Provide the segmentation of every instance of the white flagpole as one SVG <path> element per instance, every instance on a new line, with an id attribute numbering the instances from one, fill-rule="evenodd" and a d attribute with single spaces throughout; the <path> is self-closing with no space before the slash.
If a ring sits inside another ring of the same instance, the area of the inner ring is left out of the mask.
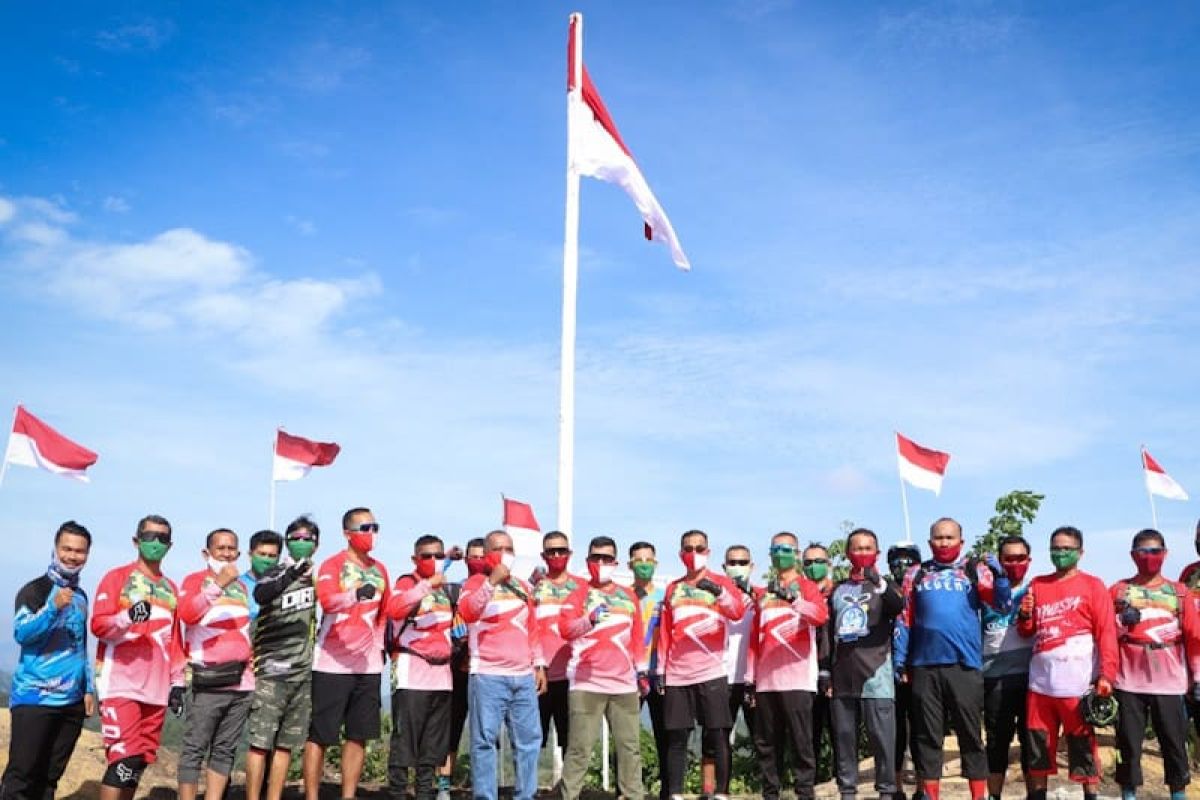
<path id="1" fill-rule="evenodd" d="M 2 485 L 9 465 L 8 456 L 8 452 L 14 430 L 17 417 L 17 415 L 21 406 L 19 402 L 14 408 L 13 417 L 9 427 L 9 435 L 6 441 L 6 445 L 2 461 L 0 461 L 0 485 Z"/>
<path id="2" fill-rule="evenodd" d="M 268 530 L 275 530 L 276 504 L 276 481 L 274 477 L 274 460 L 276 452 L 278 437 L 278 433 L 281 428 L 277 428 L 276 434 L 273 437 L 271 449 L 270 475 L 269 514 Z"/>
<path id="3" fill-rule="evenodd" d="M 1146 456 L 1147 452 L 1144 444 L 1141 448 L 1141 457 L 1143 472 L 1143 480 L 1146 486 L 1147 492 L 1152 514 L 1152 527 L 1156 530 L 1158 530 L 1157 514 L 1153 491 L 1151 490 L 1150 481 L 1146 478 L 1148 470 Z"/>
<path id="4" fill-rule="evenodd" d="M 905 481 L 901 474 L 899 477 L 901 487 L 902 503 L 905 527 L 905 543 L 912 543 L 911 527 L 910 520 Z"/>
<path id="5" fill-rule="evenodd" d="M 560 382 L 558 490 L 557 506 L 558 529 L 571 537 L 573 524 L 574 432 L 575 394 L 575 358 L 578 272 L 579 195 L 580 177 L 574 168 L 574 147 L 571 132 L 571 111 L 572 95 L 582 91 L 582 16 L 576 12 L 570 17 L 574 34 L 573 48 L 574 60 L 570 65 L 573 89 L 568 94 L 568 127 L 565 222 L 563 261 L 563 289 Z"/>

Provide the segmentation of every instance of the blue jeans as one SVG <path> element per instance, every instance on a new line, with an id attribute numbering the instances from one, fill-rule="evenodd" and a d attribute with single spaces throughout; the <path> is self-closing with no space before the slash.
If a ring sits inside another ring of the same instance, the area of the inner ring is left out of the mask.
<path id="1" fill-rule="evenodd" d="M 538 762 L 541 746 L 541 731 L 538 703 L 534 678 L 532 674 L 518 677 L 486 675 L 470 675 L 468 688 L 472 785 L 474 800 L 497 800 L 499 786 L 497 767 L 501 724 L 506 724 L 515 759 L 514 800 L 532 800 L 537 792 Z"/>

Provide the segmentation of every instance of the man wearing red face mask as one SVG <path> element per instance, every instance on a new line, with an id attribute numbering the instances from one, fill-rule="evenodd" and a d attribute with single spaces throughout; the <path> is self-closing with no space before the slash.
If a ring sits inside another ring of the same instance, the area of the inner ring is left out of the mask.
<path id="1" fill-rule="evenodd" d="M 933 558 L 910 570 L 904 581 L 905 609 L 897 621 L 905 630 L 895 636 L 895 656 L 898 677 L 911 683 L 914 709 L 914 758 L 921 786 L 927 800 L 939 800 L 945 737 L 950 722 L 959 740 L 963 776 L 968 779 L 971 800 L 985 797 L 988 772 L 981 727 L 984 704 L 982 668 L 981 617 L 985 605 L 1004 611 L 1010 607 L 1010 582 L 993 554 L 982 562 L 963 556 L 962 526 L 951 518 L 941 518 L 931 526 L 929 542 Z"/>
<path id="2" fill-rule="evenodd" d="M 743 594 L 728 577 L 707 570 L 709 549 L 707 534 L 692 529 L 682 535 L 680 557 L 687 571 L 685 576 L 668 585 L 659 624 L 657 671 L 662 678 L 659 691 L 664 693 L 664 719 L 668 734 L 668 795 L 678 795 L 682 792 L 689 736 L 696 722 L 702 726 L 706 749 L 715 755 L 717 797 L 727 794 L 729 789 L 728 750 L 732 720 L 728 704 L 729 689 L 724 664 L 724 653 L 728 645 L 728 623 L 742 617 L 744 610 Z"/>
<path id="3" fill-rule="evenodd" d="M 537 627 L 543 655 L 547 663 L 547 691 L 538 698 L 542 735 L 542 748 L 548 743 L 550 723 L 553 719 L 557 737 L 557 745 L 565 753 L 569 740 L 569 716 L 567 666 L 571 651 L 570 645 L 559 632 L 559 616 L 568 597 L 579 587 L 587 583 L 586 579 L 570 574 L 567 570 L 572 552 L 566 535 L 558 530 L 544 534 L 542 558 L 545 564 L 545 573 L 532 589 L 537 615 Z"/>
<path id="4" fill-rule="evenodd" d="M 312 715 L 303 760 L 305 796 L 317 798 L 326 747 L 340 743 L 343 725 L 346 733 L 342 751 L 342 798 L 355 797 L 365 758 L 365 742 L 380 736 L 380 692 L 387 604 L 390 597 L 390 583 L 385 565 L 371 556 L 379 526 L 370 510 L 361 506 L 344 512 L 342 522 L 348 548 L 323 562 L 317 573 L 316 594 L 323 613 L 315 644 L 312 679 Z"/>
<path id="5" fill-rule="evenodd" d="M 558 621 L 561 634 L 572 644 L 567 670 L 570 687 L 571 741 L 566 753 L 562 779 L 562 800 L 576 800 L 581 793 L 595 743 L 600 736 L 602 719 L 607 720 L 615 744 L 619 795 L 629 798 L 644 796 L 640 753 L 640 712 L 638 674 L 647 669 L 639 601 L 633 591 L 611 581 L 617 566 L 617 545 L 610 537 L 602 536 L 592 539 L 588 551 L 589 582 L 577 588 L 566 600 Z"/>
<path id="6" fill-rule="evenodd" d="M 387 608 L 389 627 L 386 639 L 391 660 L 392 710 L 393 728 L 389 743 L 388 788 L 392 798 L 406 798 L 409 768 L 414 768 L 417 800 L 434 800 L 434 771 L 442 762 L 449 746 L 450 703 L 453 679 L 450 666 L 452 647 L 450 634 L 454 613 L 444 574 L 446 551 L 443 543 L 437 536 L 425 535 L 415 541 L 413 558 L 414 572 L 398 579 Z"/>
<path id="7" fill-rule="evenodd" d="M 1184 694 L 1197 695 L 1200 684 L 1189 681 L 1189 664 L 1192 676 L 1200 676 L 1200 648 L 1197 639 L 1197 614 L 1184 584 L 1163 578 L 1161 571 L 1167 552 L 1162 534 L 1148 528 L 1134 535 L 1131 556 L 1138 571 L 1134 577 L 1115 583 L 1110 590 L 1117 618 L 1120 664 L 1114 686 L 1118 702 L 1117 741 L 1120 754 L 1116 775 L 1124 797 L 1133 798 L 1142 781 L 1141 759 L 1147 716 L 1152 725 L 1163 756 L 1166 782 L 1175 798 L 1183 798 L 1190 779 L 1186 747 L 1187 721 Z"/>

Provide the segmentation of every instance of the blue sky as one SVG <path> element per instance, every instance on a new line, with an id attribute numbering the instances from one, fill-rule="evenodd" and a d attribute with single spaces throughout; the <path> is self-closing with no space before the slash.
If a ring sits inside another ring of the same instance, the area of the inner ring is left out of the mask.
<path id="1" fill-rule="evenodd" d="M 587 66 L 688 251 L 694 272 L 675 271 L 664 247 L 643 242 L 635 209 L 616 187 L 585 180 L 582 198 L 576 538 L 603 533 L 658 542 L 670 564 L 680 531 L 704 527 L 717 545 L 750 542 L 762 562 L 768 534 L 784 528 L 827 541 L 845 518 L 877 529 L 886 543 L 903 537 L 892 430 L 954 454 L 942 496 L 910 492 L 915 531 L 943 513 L 980 532 L 998 494 L 1029 487 L 1049 496 L 1033 533 L 1043 565 L 1047 530 L 1071 522 L 1089 535 L 1086 563 L 1111 580 L 1129 571 L 1128 536 L 1150 520 L 1137 457 L 1142 442 L 1183 485 L 1200 494 L 1196 368 L 1200 361 L 1200 14 L 1190 4 L 805 4 L 766 0 L 715 4 L 583 3 Z M 14 468 L 0 488 L 0 528 L 12 547 L 0 589 L 10 593 L 44 567 L 54 526 L 74 516 L 98 535 L 89 582 L 132 553 L 128 538 L 142 513 L 165 513 L 178 530 L 168 569 L 177 578 L 199 567 L 203 533 L 220 525 L 248 533 L 266 524 L 270 441 L 275 425 L 344 446 L 336 466 L 279 489 L 280 519 L 312 511 L 331 534 L 344 507 L 370 504 L 385 527 L 380 554 L 398 572 L 415 534 L 432 530 L 459 542 L 496 524 L 502 492 L 532 502 L 545 527 L 554 521 L 558 345 L 565 147 L 565 4 L 289 4 L 75 3 L 0 8 L 7 43 L 0 55 L 0 405 L 19 402 L 102 455 L 90 486 Z M 1190 556 L 1195 503 L 1159 502 L 1176 571 Z"/>

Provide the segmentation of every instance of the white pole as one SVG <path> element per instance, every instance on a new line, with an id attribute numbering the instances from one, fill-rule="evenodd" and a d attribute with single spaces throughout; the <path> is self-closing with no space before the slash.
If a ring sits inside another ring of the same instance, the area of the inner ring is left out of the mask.
<path id="1" fill-rule="evenodd" d="M 1152 527 L 1156 530 L 1158 530 L 1158 525 L 1156 509 L 1153 492 L 1152 493 L 1147 485 L 1147 489 L 1152 515 Z"/>
<path id="2" fill-rule="evenodd" d="M 574 158 L 573 138 L 570 131 L 572 102 L 579 102 L 572 96 L 582 90 L 582 16 L 578 13 L 570 15 L 574 34 L 571 90 L 568 94 L 568 127 L 565 222 L 563 261 L 563 289 L 560 382 L 558 487 L 558 529 L 571 537 L 573 522 L 575 363 L 578 268 L 579 198 L 580 179 L 573 166 Z"/>
<path id="3" fill-rule="evenodd" d="M 269 515 L 268 530 L 275 530 L 276 506 L 276 481 L 274 477 L 274 460 L 277 445 L 279 428 L 274 436 L 272 440 L 271 451 L 272 455 L 270 465 Z"/>
<path id="4" fill-rule="evenodd" d="M 7 441 L 5 450 L 3 454 L 3 459 L 0 463 L 0 485 L 2 485 L 9 464 L 8 459 L 8 450 L 15 427 L 17 416 L 21 407 L 20 402 L 14 407 L 13 420 L 9 427 L 9 435 Z"/>
<path id="5" fill-rule="evenodd" d="M 911 527 L 905 482 L 903 476 L 899 477 L 901 488 L 903 513 L 906 533 L 905 538 L 905 543 L 912 543 Z"/>

